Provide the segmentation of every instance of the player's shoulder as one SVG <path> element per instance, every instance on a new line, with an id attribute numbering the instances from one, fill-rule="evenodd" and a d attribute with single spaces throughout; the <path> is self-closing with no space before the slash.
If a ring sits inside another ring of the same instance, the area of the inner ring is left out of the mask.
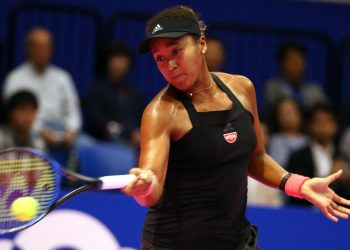
<path id="1" fill-rule="evenodd" d="M 246 91 L 254 89 L 254 86 L 251 80 L 247 77 L 242 75 L 232 74 L 221 72 L 216 72 L 213 74 L 215 74 L 228 86 L 232 89 L 244 91 Z"/>
<path id="2" fill-rule="evenodd" d="M 174 114 L 176 109 L 180 106 L 180 102 L 176 99 L 176 95 L 174 89 L 168 85 L 162 89 L 148 104 L 145 109 L 143 113 L 143 117 L 154 119 L 159 120 L 157 119 L 167 120 L 171 119 L 171 118 Z"/>

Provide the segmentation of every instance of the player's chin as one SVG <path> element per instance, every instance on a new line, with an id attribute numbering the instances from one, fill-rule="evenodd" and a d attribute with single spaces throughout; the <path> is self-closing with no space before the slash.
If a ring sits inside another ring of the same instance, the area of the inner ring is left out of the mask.
<path id="1" fill-rule="evenodd" d="M 188 85 L 185 81 L 168 81 L 170 85 L 171 85 L 177 89 L 181 91 L 185 92 L 189 89 L 190 89 L 189 83 Z"/>

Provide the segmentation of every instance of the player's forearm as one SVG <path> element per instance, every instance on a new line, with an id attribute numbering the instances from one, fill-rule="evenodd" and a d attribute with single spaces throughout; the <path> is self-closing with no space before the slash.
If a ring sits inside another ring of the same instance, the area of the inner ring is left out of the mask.
<path id="1" fill-rule="evenodd" d="M 267 154 L 263 153 L 251 159 L 249 170 L 249 176 L 250 176 L 259 181 L 269 186 L 276 188 L 278 188 L 282 179 L 288 172 L 283 168 L 274 160 Z"/>

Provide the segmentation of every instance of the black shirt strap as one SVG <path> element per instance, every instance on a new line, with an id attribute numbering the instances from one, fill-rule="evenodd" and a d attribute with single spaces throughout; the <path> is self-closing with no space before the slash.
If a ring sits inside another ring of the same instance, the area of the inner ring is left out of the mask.
<path id="1" fill-rule="evenodd" d="M 223 82 L 218 76 L 213 73 L 211 73 L 212 78 L 213 78 L 216 83 L 227 95 L 230 98 L 234 105 L 238 105 L 242 107 L 242 106 L 239 100 L 238 99 L 227 86 Z"/>
<path id="2" fill-rule="evenodd" d="M 182 92 L 177 89 L 171 85 L 170 86 L 173 90 L 175 92 L 176 98 L 177 99 L 182 103 L 187 111 L 193 127 L 200 126 L 198 125 L 202 124 L 201 120 L 198 116 L 197 112 L 193 104 L 189 98 Z"/>

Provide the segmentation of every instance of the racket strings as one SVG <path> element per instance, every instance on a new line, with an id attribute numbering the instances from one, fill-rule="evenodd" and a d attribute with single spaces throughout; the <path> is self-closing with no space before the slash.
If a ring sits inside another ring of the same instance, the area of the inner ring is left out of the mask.
<path id="1" fill-rule="evenodd" d="M 0 154 L 0 230 L 5 230 L 20 227 L 33 221 L 51 205 L 57 193 L 55 173 L 49 161 L 30 152 L 26 151 L 9 151 Z M 17 198 L 29 196 L 35 198 L 39 204 L 37 216 L 30 221 L 18 221 L 11 212 L 11 205 Z"/>

